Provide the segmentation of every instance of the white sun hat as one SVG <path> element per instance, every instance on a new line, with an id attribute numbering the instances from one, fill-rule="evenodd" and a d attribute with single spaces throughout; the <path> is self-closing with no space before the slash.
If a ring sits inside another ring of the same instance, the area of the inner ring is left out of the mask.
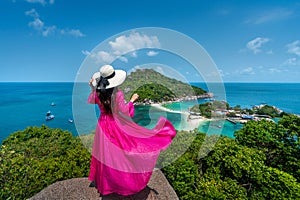
<path id="1" fill-rule="evenodd" d="M 107 89 L 112 88 L 120 85 L 125 81 L 126 77 L 126 72 L 123 70 L 116 70 L 110 65 L 105 65 L 101 67 L 100 66 L 99 72 L 94 73 L 92 77 L 93 79 L 92 85 L 97 89 L 101 89 L 99 88 L 100 87 Z M 100 81 L 104 84 L 100 84 L 100 86 L 98 84 L 99 80 Z M 97 87 L 98 85 L 98 88 L 95 87 Z"/>

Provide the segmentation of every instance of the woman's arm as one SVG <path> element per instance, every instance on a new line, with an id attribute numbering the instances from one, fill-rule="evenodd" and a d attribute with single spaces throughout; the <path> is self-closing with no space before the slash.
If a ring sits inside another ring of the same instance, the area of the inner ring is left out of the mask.
<path id="1" fill-rule="evenodd" d="M 88 103 L 91 104 L 99 104 L 100 102 L 99 98 L 96 92 L 97 91 L 91 91 L 91 92 L 88 98 Z"/>
<path id="2" fill-rule="evenodd" d="M 122 113 L 131 117 L 135 116 L 134 115 L 134 107 L 133 103 L 137 100 L 138 96 L 139 95 L 135 94 L 132 96 L 130 101 L 126 104 L 124 99 L 124 95 L 122 91 L 120 90 L 119 90 L 116 95 L 116 101 L 118 105 L 117 107 L 118 111 L 122 112 Z"/>
<path id="3" fill-rule="evenodd" d="M 93 86 L 92 85 L 93 79 L 90 79 L 89 84 L 89 85 L 91 88 L 91 92 L 88 98 L 88 103 L 91 104 L 99 104 L 100 102 L 100 101 L 96 92 Z"/>

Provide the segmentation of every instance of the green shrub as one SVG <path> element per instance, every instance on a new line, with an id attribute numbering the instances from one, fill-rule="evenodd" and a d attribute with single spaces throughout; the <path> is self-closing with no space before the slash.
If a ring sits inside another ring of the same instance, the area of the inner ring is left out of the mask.
<path id="1" fill-rule="evenodd" d="M 258 121 L 250 121 L 245 124 L 243 128 L 235 133 L 236 139 L 240 145 L 244 145 L 253 148 L 262 150 L 265 154 L 266 158 L 265 165 L 284 171 L 294 176 L 300 182 L 300 150 L 299 146 L 300 142 L 300 118 L 294 115 L 288 115 L 281 118 L 277 124 L 273 122 L 264 120 Z"/>
<path id="2" fill-rule="evenodd" d="M 25 199 L 30 197 L 37 193 L 44 188 L 53 183 L 59 181 L 77 177 L 87 177 L 89 170 L 90 154 L 83 146 L 79 138 L 73 137 L 71 133 L 60 129 L 52 129 L 44 126 L 38 127 L 29 127 L 23 131 L 19 131 L 12 134 L 6 139 L 2 143 L 0 154 L 0 181 L 1 185 L 0 192 L 0 199 Z"/>
<path id="3" fill-rule="evenodd" d="M 263 150 L 259 148 L 244 146 L 234 139 L 224 137 L 210 136 L 206 136 L 202 134 L 197 134 L 185 153 L 173 163 L 162 169 L 163 172 L 176 192 L 180 199 L 263 199 L 300 199 L 300 185 L 293 176 L 277 168 L 270 167 L 265 164 L 266 156 Z M 174 140 L 173 146 L 181 145 L 183 141 Z M 181 138 L 188 138 L 188 136 L 181 137 L 183 132 L 179 134 Z M 185 132 L 185 134 L 194 134 L 194 132 Z M 207 157 L 202 151 L 207 150 Z M 168 156 L 173 156 L 170 151 Z"/>

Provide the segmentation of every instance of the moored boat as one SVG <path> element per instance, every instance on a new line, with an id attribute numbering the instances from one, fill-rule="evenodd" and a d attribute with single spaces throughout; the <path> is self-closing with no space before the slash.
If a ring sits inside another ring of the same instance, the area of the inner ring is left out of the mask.
<path id="1" fill-rule="evenodd" d="M 48 111 L 46 114 L 45 120 L 48 121 L 54 119 L 55 117 L 52 113 L 51 115 L 51 111 Z"/>

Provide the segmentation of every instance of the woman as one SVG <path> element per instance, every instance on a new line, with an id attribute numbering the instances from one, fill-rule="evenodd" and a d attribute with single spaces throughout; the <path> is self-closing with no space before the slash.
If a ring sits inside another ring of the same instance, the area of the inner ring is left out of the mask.
<path id="1" fill-rule="evenodd" d="M 125 104 L 123 92 L 116 87 L 120 85 L 125 81 L 126 76 L 126 72 L 122 70 L 114 70 L 112 66 L 108 65 L 104 65 L 99 72 L 95 73 L 89 83 L 92 89 L 88 99 L 88 103 L 97 104 L 101 112 L 96 129 L 93 146 L 89 178 L 95 186 L 100 194 L 105 195 L 113 193 L 125 196 L 134 194 L 144 189 L 149 181 L 157 159 L 161 150 L 163 150 L 167 148 L 176 134 L 176 131 L 171 123 L 166 119 L 162 117 L 159 119 L 157 125 L 152 129 L 147 129 L 136 124 L 131 119 L 134 115 L 134 107 L 133 103 L 138 99 L 138 94 L 134 94 L 129 102 Z"/>

